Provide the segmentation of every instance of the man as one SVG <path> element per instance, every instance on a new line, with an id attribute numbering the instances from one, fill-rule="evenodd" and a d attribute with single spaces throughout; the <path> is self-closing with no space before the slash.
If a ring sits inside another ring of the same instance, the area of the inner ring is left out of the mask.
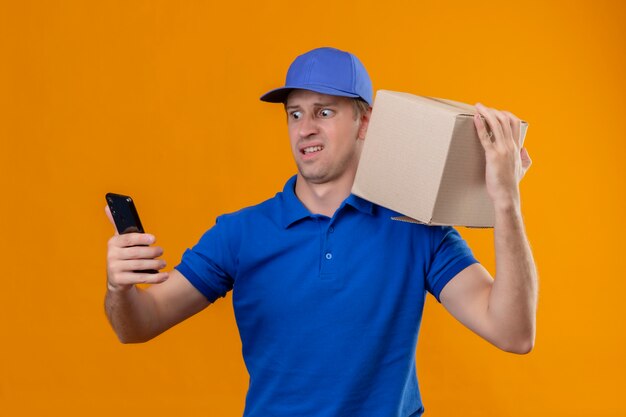
<path id="1" fill-rule="evenodd" d="M 319 48 L 298 57 L 288 70 L 286 85 L 262 96 L 261 100 L 285 104 L 291 149 L 299 171 L 274 198 L 232 214 L 221 216 L 194 248 L 186 251 L 175 270 L 151 275 L 131 271 L 163 268 L 162 249 L 151 245 L 155 237 L 145 234 L 115 235 L 109 242 L 106 312 L 121 342 L 144 342 L 198 312 L 232 289 L 234 308 L 250 379 L 244 416 L 420 416 L 423 412 L 415 370 L 415 349 L 426 291 L 430 292 L 462 323 L 501 349 L 518 353 L 530 352 L 534 343 L 537 288 L 535 268 L 522 223 L 518 183 L 531 163 L 527 153 L 520 147 L 520 121 L 514 115 L 477 105 L 476 128 L 486 154 L 486 185 L 495 208 L 496 280 L 475 260 L 466 244 L 452 227 L 429 227 L 390 220 L 398 214 L 350 194 L 371 112 L 372 86 L 366 70 L 354 55 L 331 48 Z M 143 290 L 136 288 L 137 282 L 158 284 Z"/>

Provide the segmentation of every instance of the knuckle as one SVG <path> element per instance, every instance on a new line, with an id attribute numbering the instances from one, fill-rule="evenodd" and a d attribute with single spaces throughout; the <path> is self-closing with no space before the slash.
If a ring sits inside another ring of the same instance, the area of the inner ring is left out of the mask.
<path id="1" fill-rule="evenodd" d="M 504 112 L 510 120 L 516 121 L 520 121 L 520 119 L 512 113 L 508 111 L 504 111 Z"/>
<path id="2" fill-rule="evenodd" d="M 493 115 L 490 111 L 484 111 L 486 112 L 482 113 L 484 120 L 488 123 L 492 121 Z"/>
<path id="3" fill-rule="evenodd" d="M 109 265 L 108 270 L 108 275 L 110 280 L 115 281 L 119 281 L 119 274 L 122 272 L 119 266 L 119 264 L 115 263 Z"/>
<path id="4" fill-rule="evenodd" d="M 117 271 L 111 270 L 108 274 L 108 276 L 107 277 L 109 282 L 117 283 L 121 281 L 120 278 L 120 273 Z"/>
<path id="5" fill-rule="evenodd" d="M 132 282 L 129 278 L 126 273 L 118 272 L 120 273 L 110 275 L 109 278 L 109 282 L 112 284 L 117 285 L 121 285 L 128 284 Z"/>
<path id="6" fill-rule="evenodd" d="M 497 110 L 494 110 L 494 114 L 497 119 L 501 122 L 505 122 L 508 121 L 507 117 L 501 112 Z"/>
<path id="7" fill-rule="evenodd" d="M 113 236 L 108 240 L 107 245 L 110 248 L 117 246 L 118 246 L 119 236 Z"/>
<path id="8" fill-rule="evenodd" d="M 119 258 L 119 252 L 115 247 L 111 248 L 107 251 L 107 260 L 109 264 L 115 263 Z"/>

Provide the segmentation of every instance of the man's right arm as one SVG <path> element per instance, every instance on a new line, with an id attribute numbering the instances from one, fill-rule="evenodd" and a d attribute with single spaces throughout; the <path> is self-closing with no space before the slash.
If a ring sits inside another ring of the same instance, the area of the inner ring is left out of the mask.
<path id="1" fill-rule="evenodd" d="M 164 253 L 160 247 L 146 245 L 154 243 L 154 237 L 148 234 L 132 233 L 121 235 L 116 234 L 109 240 L 107 255 L 107 292 L 105 298 L 105 310 L 110 323 L 122 343 L 138 343 L 148 341 L 178 323 L 206 308 L 210 303 L 181 273 L 176 270 L 154 274 L 133 271 L 164 268 L 165 264 L 164 260 L 156 259 Z M 141 283 L 154 284 L 145 289 L 136 286 Z M 112 222 L 107 206 L 107 214 Z"/>

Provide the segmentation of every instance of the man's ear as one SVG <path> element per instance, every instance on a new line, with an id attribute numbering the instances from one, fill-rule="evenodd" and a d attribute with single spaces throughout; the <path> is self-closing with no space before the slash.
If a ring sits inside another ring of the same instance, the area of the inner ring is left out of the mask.
<path id="1" fill-rule="evenodd" d="M 372 111 L 372 107 L 370 106 L 367 111 L 361 114 L 360 119 L 360 124 L 358 134 L 358 139 L 364 140 L 365 139 Z"/>

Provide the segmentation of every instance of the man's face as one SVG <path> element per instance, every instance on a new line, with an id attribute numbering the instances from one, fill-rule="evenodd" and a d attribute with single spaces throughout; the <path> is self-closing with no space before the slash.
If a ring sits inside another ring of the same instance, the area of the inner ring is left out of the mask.
<path id="1" fill-rule="evenodd" d="M 310 183 L 321 184 L 348 177 L 354 178 L 369 117 L 369 112 L 357 118 L 352 100 L 342 97 L 322 94 L 306 90 L 293 90 L 288 97 L 285 108 L 287 113 L 289 134 L 292 151 L 301 177 Z"/>

